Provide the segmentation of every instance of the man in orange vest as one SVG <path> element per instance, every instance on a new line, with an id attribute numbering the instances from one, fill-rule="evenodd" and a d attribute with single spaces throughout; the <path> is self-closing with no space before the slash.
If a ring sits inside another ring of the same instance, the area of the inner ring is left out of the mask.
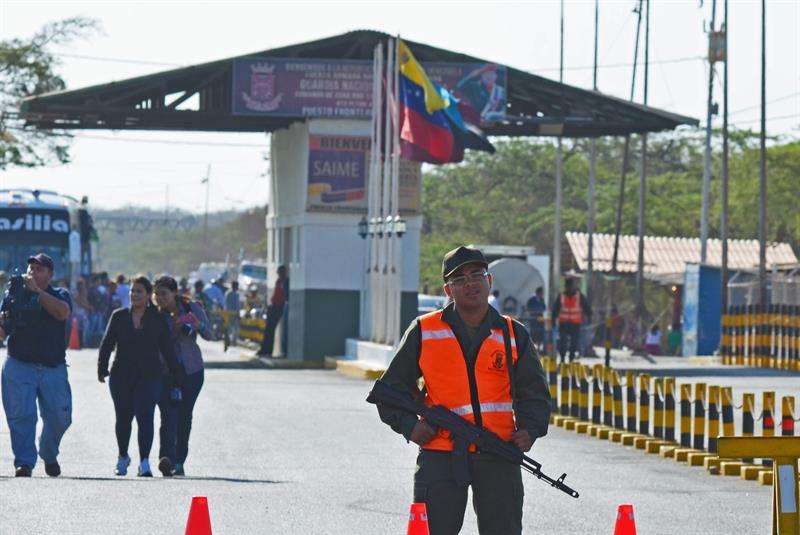
<path id="1" fill-rule="evenodd" d="M 421 398 L 429 405 L 442 405 L 471 422 L 495 433 L 525 452 L 530 450 L 535 440 L 547 433 L 551 405 L 547 381 L 526 329 L 521 323 L 501 315 L 487 303 L 492 281 L 485 258 L 481 251 L 463 246 L 446 253 L 442 267 L 445 294 L 453 301 L 444 308 L 416 318 L 408 328 L 389 367 L 380 380 L 395 388 L 404 390 Z M 380 418 L 394 430 L 421 447 L 414 477 L 414 502 L 426 502 L 431 535 L 451 535 L 459 533 L 463 523 L 469 486 L 471 486 L 480 534 L 514 535 L 522 532 L 523 485 L 519 466 L 478 449 L 473 445 L 457 447 L 447 431 L 433 429 L 415 414 L 379 405 Z M 424 378 L 425 388 L 422 392 L 417 386 L 419 377 Z"/>
<path id="2" fill-rule="evenodd" d="M 575 286 L 573 278 L 566 278 L 564 285 L 564 292 L 559 294 L 553 305 L 553 318 L 557 318 L 558 326 L 558 349 L 561 362 L 566 362 L 567 346 L 569 346 L 569 362 L 571 362 L 579 352 L 581 328 L 585 320 L 591 320 L 591 309 L 587 299 Z"/>

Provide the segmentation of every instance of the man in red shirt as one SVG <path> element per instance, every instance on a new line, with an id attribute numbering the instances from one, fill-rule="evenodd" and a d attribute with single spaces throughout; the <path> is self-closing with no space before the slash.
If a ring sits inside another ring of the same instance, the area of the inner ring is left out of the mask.
<path id="1" fill-rule="evenodd" d="M 274 347 L 275 331 L 278 323 L 281 319 L 283 315 L 284 307 L 288 299 L 288 282 L 287 269 L 284 265 L 280 265 L 277 270 L 278 279 L 275 282 L 273 293 L 267 308 L 267 317 L 261 345 L 258 355 L 270 357 L 272 355 Z"/>

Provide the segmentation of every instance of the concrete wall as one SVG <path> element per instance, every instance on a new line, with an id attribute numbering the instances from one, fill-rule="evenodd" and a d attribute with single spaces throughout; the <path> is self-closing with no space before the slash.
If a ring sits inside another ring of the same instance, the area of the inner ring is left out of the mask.
<path id="1" fill-rule="evenodd" d="M 357 225 L 363 214 L 306 212 L 306 204 L 309 134 L 369 135 L 370 125 L 368 121 L 342 120 L 312 120 L 272 134 L 270 184 L 272 199 L 266 219 L 270 292 L 278 265 L 285 264 L 289 267 L 290 285 L 288 356 L 292 359 L 320 359 L 327 355 L 341 355 L 345 353 L 345 338 L 358 336 L 359 318 L 359 294 L 365 284 L 366 241 L 358 236 Z M 422 221 L 421 216 L 407 217 L 407 232 L 402 239 L 402 285 L 401 324 L 403 329 L 416 314 L 416 294 L 419 283 L 419 243 Z"/>

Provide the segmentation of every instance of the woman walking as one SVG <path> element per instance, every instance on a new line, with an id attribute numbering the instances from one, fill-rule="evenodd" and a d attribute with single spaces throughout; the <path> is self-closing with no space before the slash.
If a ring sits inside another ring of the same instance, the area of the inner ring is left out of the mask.
<path id="1" fill-rule="evenodd" d="M 152 285 L 146 277 L 140 276 L 133 280 L 130 291 L 130 308 L 118 308 L 112 314 L 100 347 L 98 363 L 98 380 L 103 383 L 109 375 L 109 387 L 114 404 L 116 416 L 115 429 L 119 452 L 115 473 L 119 476 L 126 475 L 130 460 L 128 452 L 133 417 L 137 420 L 140 463 L 137 476 L 152 477 L 149 461 L 154 432 L 154 409 L 162 389 L 161 353 L 171 373 L 171 381 L 177 379 L 178 367 L 166 318 L 151 304 Z M 109 374 L 108 366 L 110 355 L 116 347 L 116 355 Z"/>
<path id="2" fill-rule="evenodd" d="M 165 380 L 158 405 L 161 415 L 159 469 L 164 476 L 174 475 L 185 476 L 184 464 L 188 454 L 188 445 L 192 422 L 192 412 L 204 381 L 204 367 L 202 353 L 196 341 L 198 334 L 208 340 L 212 339 L 209 322 L 201 304 L 180 294 L 176 280 L 169 276 L 163 276 L 156 280 L 155 289 L 156 302 L 160 311 L 169 317 L 170 329 L 178 365 L 181 370 L 183 380 L 179 388 L 174 388 L 169 380 Z"/>

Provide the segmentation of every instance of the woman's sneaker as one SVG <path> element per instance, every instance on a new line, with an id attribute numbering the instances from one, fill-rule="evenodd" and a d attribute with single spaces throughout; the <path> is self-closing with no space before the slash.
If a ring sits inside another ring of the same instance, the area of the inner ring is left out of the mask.
<path id="1" fill-rule="evenodd" d="M 128 467 L 130 464 L 130 459 L 127 455 L 123 457 L 119 457 L 117 463 L 115 471 L 115 475 L 120 476 L 126 476 Z"/>
<path id="2" fill-rule="evenodd" d="M 173 471 L 173 475 L 178 476 L 185 476 L 184 467 L 183 468 L 183 463 L 175 463 Z"/>
<path id="3" fill-rule="evenodd" d="M 159 462 L 158 467 L 159 471 L 162 473 L 163 477 L 172 477 L 173 473 L 173 468 L 172 463 L 168 457 L 162 457 Z"/>
<path id="4" fill-rule="evenodd" d="M 143 459 L 140 463 L 137 476 L 142 477 L 153 477 L 152 472 L 150 468 L 149 461 L 148 459 Z"/>

